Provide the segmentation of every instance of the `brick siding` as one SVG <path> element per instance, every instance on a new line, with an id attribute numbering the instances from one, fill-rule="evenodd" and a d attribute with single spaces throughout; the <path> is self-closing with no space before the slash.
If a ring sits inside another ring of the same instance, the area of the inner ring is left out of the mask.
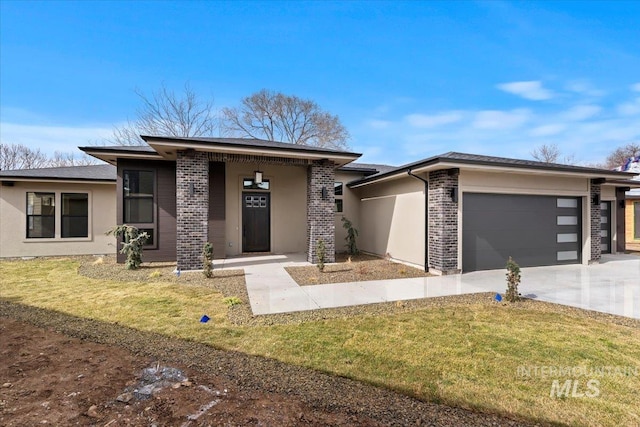
<path id="1" fill-rule="evenodd" d="M 458 202 L 452 201 L 451 192 L 453 188 L 458 188 L 458 171 L 440 170 L 429 173 L 428 214 L 428 242 L 429 268 L 444 274 L 455 274 L 461 272 L 458 268 Z"/>
<path id="2" fill-rule="evenodd" d="M 326 250 L 325 262 L 335 262 L 335 251 L 334 196 L 334 183 L 335 179 L 334 172 L 335 166 L 333 162 L 324 160 L 322 161 L 315 161 L 309 166 L 307 176 L 307 235 L 308 261 L 315 264 L 318 260 L 316 249 L 318 240 L 321 239 L 324 241 Z M 326 188 L 326 197 L 323 201 L 322 194 L 322 187 Z"/>
<path id="3" fill-rule="evenodd" d="M 177 267 L 181 270 L 193 270 L 202 268 L 202 261 L 201 256 L 203 247 L 208 238 L 209 188 L 209 161 L 207 153 L 194 151 L 178 151 L 176 166 L 176 196 L 177 246 L 176 250 L 177 256 Z"/>

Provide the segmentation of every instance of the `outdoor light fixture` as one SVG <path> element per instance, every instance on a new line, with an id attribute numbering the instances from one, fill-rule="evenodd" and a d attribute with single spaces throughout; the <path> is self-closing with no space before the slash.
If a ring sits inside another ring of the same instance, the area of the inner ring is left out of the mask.
<path id="1" fill-rule="evenodd" d="M 192 197 L 195 193 L 195 187 L 193 182 L 192 182 L 190 183 L 189 184 L 189 193 Z"/>
<path id="2" fill-rule="evenodd" d="M 624 200 L 620 200 L 619 203 L 619 207 L 622 209 L 626 208 L 625 207 L 625 200 L 623 199 Z"/>
<path id="3" fill-rule="evenodd" d="M 322 201 L 323 200 L 327 200 L 328 194 L 327 187 L 325 186 L 323 186 L 321 190 Z"/>
<path id="4" fill-rule="evenodd" d="M 592 203 L 595 205 L 599 205 L 600 203 L 600 195 L 598 194 L 594 194 L 592 197 Z"/>
<path id="5" fill-rule="evenodd" d="M 255 172 L 254 170 L 254 183 L 257 184 L 261 184 L 263 181 L 263 172 L 261 171 L 256 170 Z"/>
<path id="6" fill-rule="evenodd" d="M 450 195 L 452 202 L 457 203 L 458 201 L 458 188 L 457 186 L 453 186 L 450 191 Z"/>

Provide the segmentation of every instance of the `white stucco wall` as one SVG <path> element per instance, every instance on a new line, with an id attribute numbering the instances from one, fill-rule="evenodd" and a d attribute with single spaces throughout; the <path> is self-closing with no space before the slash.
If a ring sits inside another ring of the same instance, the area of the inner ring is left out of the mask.
<path id="1" fill-rule="evenodd" d="M 37 183 L 17 181 L 13 187 L 5 186 L 0 186 L 0 258 L 7 257 L 52 256 L 64 255 L 116 254 L 116 239 L 103 233 L 116 225 L 116 183 L 104 184 L 72 183 Z M 55 237 L 44 239 L 26 239 L 27 220 L 26 215 L 26 193 L 31 192 L 48 192 L 55 193 Z M 89 212 L 88 225 L 90 235 L 86 238 L 60 238 L 61 222 L 61 196 L 64 192 L 88 194 Z"/>
<path id="2" fill-rule="evenodd" d="M 360 197 L 360 211 L 359 220 L 360 234 L 358 242 L 361 250 L 383 256 L 389 254 L 393 259 L 421 266 L 424 266 L 425 242 L 425 202 L 424 183 L 409 176 L 398 179 L 355 189 L 355 193 Z"/>

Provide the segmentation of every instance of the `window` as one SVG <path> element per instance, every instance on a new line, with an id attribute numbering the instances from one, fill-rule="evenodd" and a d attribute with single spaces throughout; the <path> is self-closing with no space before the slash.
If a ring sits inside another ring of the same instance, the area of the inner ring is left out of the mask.
<path id="1" fill-rule="evenodd" d="M 125 170 L 123 176 L 123 201 L 124 209 L 123 222 L 127 224 L 154 223 L 154 185 L 155 177 L 153 171 L 133 170 Z"/>
<path id="2" fill-rule="evenodd" d="M 248 190 L 246 189 L 259 190 L 269 190 L 270 188 L 270 184 L 269 180 L 263 180 L 261 183 L 257 184 L 255 183 L 254 179 L 250 178 L 244 178 L 243 181 L 243 189 Z"/>
<path id="3" fill-rule="evenodd" d="M 341 182 L 335 182 L 334 185 L 334 193 L 335 199 L 334 204 L 335 202 L 334 212 L 338 213 L 342 213 L 343 211 L 343 202 L 342 198 L 343 194 L 343 183 Z"/>
<path id="4" fill-rule="evenodd" d="M 88 194 L 84 193 L 61 193 L 62 202 L 61 219 L 61 238 L 84 237 L 88 237 Z"/>
<path id="5" fill-rule="evenodd" d="M 640 239 L 640 202 L 634 202 L 634 239 Z"/>
<path id="6" fill-rule="evenodd" d="M 55 193 L 27 192 L 27 230 L 26 234 L 27 238 L 55 238 Z"/>

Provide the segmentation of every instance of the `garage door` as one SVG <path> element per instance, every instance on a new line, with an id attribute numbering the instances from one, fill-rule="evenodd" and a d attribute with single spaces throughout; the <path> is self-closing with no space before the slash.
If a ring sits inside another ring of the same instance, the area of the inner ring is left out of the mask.
<path id="1" fill-rule="evenodd" d="M 521 267 L 579 263 L 581 258 L 581 207 L 580 198 L 543 196 L 492 194 L 463 193 L 463 272 L 504 268 L 510 255 Z"/>

